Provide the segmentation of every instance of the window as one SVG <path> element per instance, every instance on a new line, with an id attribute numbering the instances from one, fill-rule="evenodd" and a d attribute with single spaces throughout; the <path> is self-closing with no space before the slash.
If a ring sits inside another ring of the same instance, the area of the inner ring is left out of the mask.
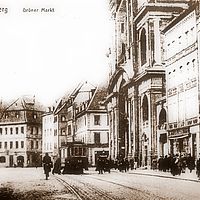
<path id="1" fill-rule="evenodd" d="M 141 49 L 141 55 L 140 53 L 141 57 L 141 63 L 143 66 L 146 62 L 147 61 L 146 56 L 146 49 L 147 51 L 146 46 L 146 32 L 144 28 L 141 33 L 140 43 Z"/>
<path id="2" fill-rule="evenodd" d="M 18 127 L 16 127 L 16 134 L 18 134 Z"/>
<path id="3" fill-rule="evenodd" d="M 71 125 L 68 125 L 68 135 L 71 135 Z"/>
<path id="4" fill-rule="evenodd" d="M 62 128 L 61 131 L 61 135 L 66 135 L 66 133 L 65 128 Z"/>
<path id="5" fill-rule="evenodd" d="M 100 144 L 100 133 L 98 132 L 94 132 L 94 143 L 96 144 Z"/>
<path id="6" fill-rule="evenodd" d="M 10 128 L 10 134 L 13 134 L 13 128 Z"/>
<path id="7" fill-rule="evenodd" d="M 35 113 L 33 113 L 33 119 L 37 119 L 37 114 Z"/>
<path id="8" fill-rule="evenodd" d="M 36 135 L 38 135 L 39 131 L 38 127 L 36 127 Z"/>
<path id="9" fill-rule="evenodd" d="M 100 115 L 94 115 L 94 125 L 100 125 Z"/>
<path id="10" fill-rule="evenodd" d="M 39 146 L 39 142 L 37 141 L 36 141 L 36 148 L 37 150 Z"/>
<path id="11" fill-rule="evenodd" d="M 2 135 L 2 128 L 0 128 L 0 135 Z"/>
<path id="12" fill-rule="evenodd" d="M 15 113 L 15 117 L 18 118 L 19 118 L 19 112 L 17 110 Z"/>
<path id="13" fill-rule="evenodd" d="M 31 127 L 31 134 L 33 134 L 33 127 Z"/>
<path id="14" fill-rule="evenodd" d="M 5 115 L 6 120 L 9 116 L 9 114 L 7 112 Z"/>
<path id="15" fill-rule="evenodd" d="M 24 141 L 21 141 L 21 148 L 24 148 Z"/>
<path id="16" fill-rule="evenodd" d="M 57 136 L 57 129 L 54 129 L 54 136 Z"/>
<path id="17" fill-rule="evenodd" d="M 0 142 L 0 150 L 2 147 L 2 142 Z"/>
<path id="18" fill-rule="evenodd" d="M 143 99 L 142 107 L 143 113 L 142 111 L 143 117 L 143 121 L 147 121 L 148 119 L 149 112 L 148 111 L 149 107 L 148 109 L 148 100 L 146 94 Z"/>
<path id="19" fill-rule="evenodd" d="M 4 148 L 7 149 L 7 142 L 4 142 Z"/>
<path id="20" fill-rule="evenodd" d="M 16 149 L 19 148 L 18 141 L 16 141 Z"/>
<path id="21" fill-rule="evenodd" d="M 34 145 L 33 141 L 31 139 L 31 149 L 33 149 Z"/>
<path id="22" fill-rule="evenodd" d="M 159 115 L 159 125 L 162 126 L 166 121 L 166 110 L 163 108 L 162 108 Z"/>
<path id="23" fill-rule="evenodd" d="M 54 123 L 57 122 L 57 116 L 55 116 L 54 119 Z"/>
<path id="24" fill-rule="evenodd" d="M 5 134 L 7 134 L 7 126 L 5 129 Z"/>
<path id="25" fill-rule="evenodd" d="M 121 23 L 121 33 L 124 33 L 124 23 Z"/>
<path id="26" fill-rule="evenodd" d="M 66 120 L 66 118 L 63 114 L 61 117 L 61 122 L 65 122 Z"/>
<path id="27" fill-rule="evenodd" d="M 125 55 L 126 51 L 126 48 L 124 43 L 122 43 L 122 55 Z"/>
<path id="28" fill-rule="evenodd" d="M 24 133 L 24 127 L 21 127 L 21 133 Z"/>
<path id="29" fill-rule="evenodd" d="M 13 143 L 14 142 L 10 141 L 10 149 L 14 148 L 13 147 Z"/>

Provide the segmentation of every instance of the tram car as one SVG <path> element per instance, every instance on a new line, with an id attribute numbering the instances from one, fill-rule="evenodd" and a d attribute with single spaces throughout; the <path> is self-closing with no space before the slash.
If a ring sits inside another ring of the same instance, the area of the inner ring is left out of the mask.
<path id="1" fill-rule="evenodd" d="M 63 169 L 62 173 L 65 174 L 83 174 L 84 170 L 88 170 L 88 163 L 87 148 L 85 144 L 77 142 L 73 142 L 71 143 L 67 143 L 65 147 L 62 147 L 61 152 L 62 169 Z"/>

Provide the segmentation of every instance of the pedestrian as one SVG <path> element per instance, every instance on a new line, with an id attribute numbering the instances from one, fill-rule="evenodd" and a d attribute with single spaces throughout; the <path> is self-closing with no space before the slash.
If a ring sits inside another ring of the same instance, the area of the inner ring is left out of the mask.
<path id="1" fill-rule="evenodd" d="M 178 175 L 182 174 L 181 173 L 180 163 L 180 159 L 178 154 L 176 154 L 173 159 L 171 168 L 171 172 L 173 176 Z"/>
<path id="2" fill-rule="evenodd" d="M 158 167 L 159 171 L 162 171 L 163 169 L 163 156 L 160 156 L 159 160 L 158 161 Z"/>
<path id="3" fill-rule="evenodd" d="M 52 172 L 53 176 L 54 174 L 55 173 L 56 173 L 60 175 L 61 173 L 61 159 L 62 158 L 58 157 L 55 162 L 54 165 Z"/>
<path id="4" fill-rule="evenodd" d="M 196 173 L 199 180 L 200 180 L 200 156 L 196 163 Z"/>
<path id="5" fill-rule="evenodd" d="M 125 158 L 125 168 L 126 170 L 124 171 L 129 171 L 129 163 L 128 158 Z"/>
<path id="6" fill-rule="evenodd" d="M 196 169 L 195 168 L 195 161 L 194 157 L 191 156 L 191 154 L 189 154 L 186 161 L 188 169 L 189 169 L 191 174 L 192 170 Z"/>
<path id="7" fill-rule="evenodd" d="M 46 154 L 45 152 L 45 156 L 43 158 L 42 163 L 43 161 L 44 172 L 46 176 L 46 180 L 48 180 L 49 174 L 51 170 L 52 164 L 52 162 L 50 157 L 47 152 Z"/>
<path id="8" fill-rule="evenodd" d="M 98 158 L 97 160 L 96 171 L 99 171 L 99 174 L 103 174 L 104 164 L 102 159 Z"/>

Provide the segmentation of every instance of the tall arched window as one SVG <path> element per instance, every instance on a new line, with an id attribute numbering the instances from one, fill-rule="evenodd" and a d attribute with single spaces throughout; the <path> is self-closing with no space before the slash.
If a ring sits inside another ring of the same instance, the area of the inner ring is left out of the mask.
<path id="1" fill-rule="evenodd" d="M 147 51 L 146 46 L 146 32 L 144 28 L 143 27 L 141 34 L 140 40 L 141 54 L 141 65 L 145 64 L 146 62 L 146 49 Z"/>
<path id="2" fill-rule="evenodd" d="M 159 115 L 159 124 L 160 126 L 164 124 L 166 121 L 166 110 L 163 108 L 162 108 Z"/>
<path id="3" fill-rule="evenodd" d="M 143 121 L 147 121 L 148 119 L 148 112 L 149 114 L 148 109 L 149 109 L 147 96 L 145 95 L 143 99 L 142 107 L 142 111 Z"/>

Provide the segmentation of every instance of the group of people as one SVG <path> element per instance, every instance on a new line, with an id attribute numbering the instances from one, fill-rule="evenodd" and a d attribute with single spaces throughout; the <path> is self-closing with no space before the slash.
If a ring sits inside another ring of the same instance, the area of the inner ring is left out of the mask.
<path id="1" fill-rule="evenodd" d="M 169 155 L 164 157 L 162 156 L 157 160 L 156 158 L 152 160 L 152 170 L 157 169 L 160 171 L 167 172 L 171 172 L 172 176 L 179 175 L 182 173 L 185 173 L 187 168 L 191 173 L 196 167 L 196 173 L 198 178 L 200 179 L 200 158 L 196 161 L 189 153 L 187 156 L 181 155 L 175 154 L 177 155 Z M 110 159 L 106 157 L 98 157 L 96 164 L 96 171 L 100 172 L 98 173 L 102 175 L 106 171 L 110 173 L 111 168 L 117 169 L 121 172 L 124 172 L 129 171 L 129 168 L 134 169 L 136 169 L 137 162 L 136 164 L 133 159 L 128 160 L 127 158 L 123 158 L 117 159 L 115 161 Z M 51 157 L 46 153 L 42 160 L 44 169 L 44 172 L 46 176 L 47 180 L 52 167 L 52 174 L 61 174 L 61 159 L 58 157 L 54 163 L 51 161 Z M 67 168 L 68 164 L 67 166 L 65 162 L 65 165 Z"/>
<path id="2" fill-rule="evenodd" d="M 46 180 L 48 180 L 49 176 L 50 171 L 51 173 L 51 167 L 52 169 L 53 167 L 52 174 L 57 173 L 57 174 L 61 174 L 61 159 L 58 157 L 55 162 L 53 166 L 53 163 L 50 156 L 49 157 L 48 153 L 46 153 L 45 156 L 44 156 L 42 161 L 43 163 L 44 172 Z"/>
<path id="3" fill-rule="evenodd" d="M 99 174 L 103 174 L 103 172 L 107 172 L 106 171 L 110 173 L 110 171 L 113 167 L 116 171 L 117 168 L 120 172 L 125 172 L 129 171 L 130 167 L 132 169 L 136 169 L 136 164 L 133 159 L 128 160 L 127 158 L 121 158 L 114 160 L 112 160 L 106 157 L 100 157 L 102 156 L 98 157 L 96 164 L 96 171 L 99 171 Z"/>
<path id="4" fill-rule="evenodd" d="M 185 155 L 181 155 L 178 154 L 174 155 L 167 155 L 164 157 L 162 156 L 158 159 L 157 164 L 155 159 L 152 160 L 152 168 L 154 169 L 158 168 L 159 171 L 170 172 L 173 176 L 178 175 L 179 175 L 186 172 L 186 168 L 187 169 L 191 172 L 190 173 L 195 169 L 196 166 L 196 171 L 198 178 L 200 178 L 200 157 L 195 163 L 195 159 L 191 154 Z M 158 165 L 157 166 L 157 167 L 154 166 Z"/>

